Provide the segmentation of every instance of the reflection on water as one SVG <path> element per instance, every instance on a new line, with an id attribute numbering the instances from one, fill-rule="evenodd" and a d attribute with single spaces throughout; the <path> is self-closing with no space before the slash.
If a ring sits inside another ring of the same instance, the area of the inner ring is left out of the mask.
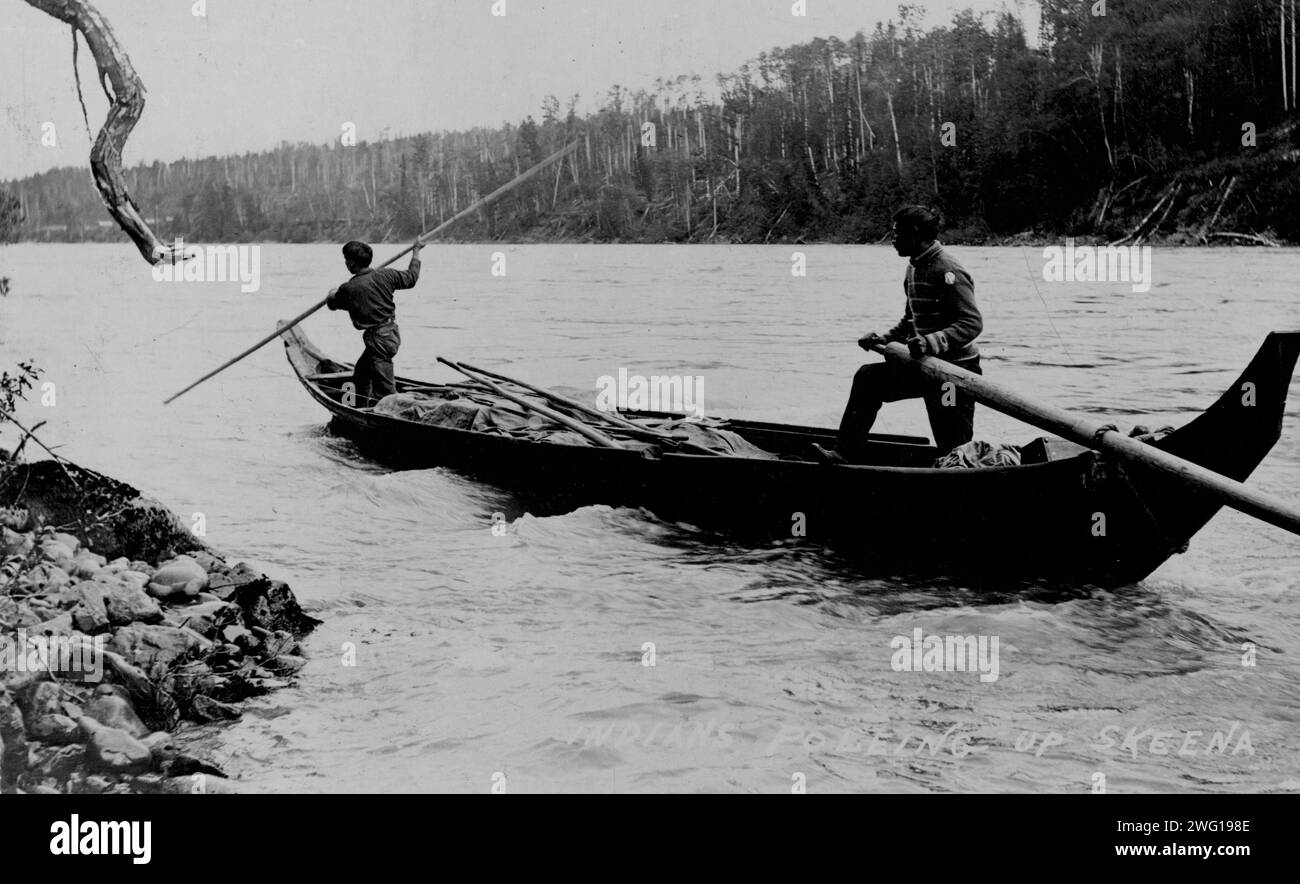
<path id="1" fill-rule="evenodd" d="M 255 702 L 240 723 L 192 732 L 236 775 L 270 790 L 488 791 L 499 773 L 512 791 L 788 791 L 800 775 L 810 791 L 1091 791 L 1101 773 L 1109 791 L 1285 791 L 1300 788 L 1300 618 L 1294 602 L 1300 571 L 1295 539 L 1227 512 L 1145 583 L 1116 590 L 1038 585 L 977 586 L 865 574 L 832 553 L 778 544 L 756 548 L 632 510 L 597 507 L 545 518 L 520 513 L 504 538 L 491 535 L 491 514 L 519 511 L 508 493 L 442 469 L 394 474 L 323 431 L 327 415 L 307 399 L 274 344 L 165 409 L 160 400 L 235 353 L 339 281 L 333 246 L 264 246 L 263 292 L 241 296 L 237 286 L 157 286 L 128 248 L 19 246 L 0 249 L 0 266 L 14 290 L 0 305 L 0 345 L 6 363 L 34 355 L 58 390 L 57 407 L 28 409 L 69 457 L 145 488 L 182 513 L 205 512 L 210 541 L 287 580 L 325 624 L 307 644 L 312 660 L 296 687 Z M 809 247 L 809 278 L 791 279 L 788 248 L 510 247 L 510 278 L 489 276 L 491 247 L 426 248 L 422 287 L 400 295 L 401 374 L 443 380 L 433 357 L 444 354 L 579 394 L 613 372 L 705 375 L 709 413 L 833 427 L 861 356 L 852 343 L 866 330 L 891 326 L 901 311 L 901 262 L 887 248 Z M 983 346 L 989 375 L 1066 408 L 1150 425 L 1181 424 L 1217 398 L 1272 328 L 1295 327 L 1293 294 L 1274 281 L 1297 278 L 1300 253 L 1290 250 L 1157 251 L 1151 293 L 1082 285 L 1031 284 L 1026 267 L 1042 266 L 1032 249 L 957 249 L 975 278 L 988 329 Z M 890 641 L 919 627 L 928 635 L 999 637 L 1000 677 L 986 684 L 973 672 L 895 672 Z M 1252 481 L 1295 502 L 1300 486 L 1300 390 L 1294 391 L 1283 440 Z M 353 360 L 360 341 L 340 316 L 315 316 L 307 331 L 325 351 Z M 905 402 L 882 412 L 880 431 L 927 434 L 923 407 Z M 1039 434 L 984 409 L 976 421 L 981 438 L 1020 441 Z M 357 648 L 357 666 L 342 666 L 344 645 Z M 1249 299 L 1220 296 L 1229 279 Z"/>

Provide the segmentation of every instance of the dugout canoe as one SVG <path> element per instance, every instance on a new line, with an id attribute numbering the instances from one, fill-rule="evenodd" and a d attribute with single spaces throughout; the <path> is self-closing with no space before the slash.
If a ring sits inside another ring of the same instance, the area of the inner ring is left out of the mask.
<path id="1" fill-rule="evenodd" d="M 811 445 L 834 446 L 835 430 L 738 420 L 723 425 L 781 460 L 664 452 L 655 457 L 634 451 L 539 442 L 427 425 L 343 404 L 342 384 L 350 378 L 352 365 L 331 359 L 315 347 L 299 327 L 282 332 L 289 362 L 306 391 L 332 415 L 331 430 L 354 441 L 362 452 L 396 468 L 446 467 L 509 490 L 525 511 L 549 516 L 596 504 L 645 508 L 664 520 L 684 522 L 753 542 L 801 540 L 826 545 L 880 573 L 949 576 L 991 588 L 1022 581 L 1115 586 L 1140 581 L 1187 545 L 1221 508 L 1220 501 L 1171 477 L 1114 461 L 1062 440 L 1037 440 L 1025 446 L 1020 466 L 973 469 L 933 469 L 937 451 L 925 438 L 882 434 L 872 436 L 869 464 L 835 465 L 816 462 Z M 1279 440 L 1288 391 L 1300 349 L 1300 332 L 1273 332 L 1234 385 L 1196 419 L 1151 445 L 1239 481 L 1246 480 Z M 398 389 L 457 386 L 398 378 Z M 624 412 L 628 418 L 674 417 L 657 412 Z"/>

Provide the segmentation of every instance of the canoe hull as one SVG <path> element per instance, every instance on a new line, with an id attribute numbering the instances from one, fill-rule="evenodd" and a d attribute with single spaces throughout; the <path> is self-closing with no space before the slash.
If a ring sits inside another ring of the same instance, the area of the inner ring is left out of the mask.
<path id="1" fill-rule="evenodd" d="M 516 499 L 519 510 L 549 516 L 596 504 L 645 508 L 663 520 L 684 522 L 750 543 L 798 542 L 824 545 L 876 573 L 938 575 L 959 578 L 993 591 L 1025 581 L 1113 586 L 1141 580 L 1186 544 L 1220 507 L 1217 502 L 1159 475 L 1125 469 L 1092 452 L 1036 464 L 992 469 L 938 470 L 927 468 L 936 451 L 919 439 L 878 436 L 879 466 L 837 466 L 808 462 L 664 453 L 653 458 L 638 452 L 527 441 L 420 424 L 343 405 L 330 385 L 312 377 L 348 368 L 321 355 L 296 328 L 285 336 L 290 361 L 307 391 L 332 413 L 331 430 L 354 441 L 364 453 L 397 468 L 446 467 L 501 487 Z M 1240 427 L 1241 415 L 1226 413 L 1203 423 L 1210 410 L 1180 439 L 1181 430 L 1161 441 L 1160 447 L 1196 460 L 1189 441 L 1214 449 L 1203 456 L 1222 472 L 1244 479 L 1277 439 L 1253 439 L 1233 461 L 1216 435 L 1219 425 Z M 1290 335 L 1279 348 L 1274 335 L 1243 378 L 1270 376 L 1267 407 L 1279 410 L 1277 419 L 1258 410 L 1264 437 L 1280 428 L 1280 412 L 1300 345 L 1300 334 Z M 832 430 L 733 421 L 729 427 L 769 451 L 806 449 L 812 441 L 834 444 Z"/>

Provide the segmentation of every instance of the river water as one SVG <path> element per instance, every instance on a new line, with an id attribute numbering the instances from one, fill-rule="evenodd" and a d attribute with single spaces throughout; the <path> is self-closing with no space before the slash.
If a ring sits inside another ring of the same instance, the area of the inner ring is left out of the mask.
<path id="1" fill-rule="evenodd" d="M 187 518 L 203 513 L 209 543 L 286 581 L 324 624 L 305 644 L 311 660 L 295 687 L 251 702 L 241 722 L 193 729 L 189 739 L 252 788 L 273 791 L 647 791 L 836 792 L 1107 791 L 1300 791 L 1300 541 L 1228 511 L 1146 582 L 1114 591 L 977 594 L 957 583 L 867 579 L 812 551 L 721 546 L 637 511 L 596 507 L 549 519 L 523 516 L 495 537 L 489 519 L 509 502 L 505 493 L 443 470 L 391 473 L 325 432 L 326 414 L 303 393 L 276 342 L 165 409 L 160 401 L 312 303 L 346 276 L 334 246 L 264 245 L 260 292 L 242 293 L 237 283 L 159 283 L 129 246 L 20 245 L 0 249 L 0 270 L 14 290 L 0 301 L 0 363 L 34 356 L 54 386 L 54 405 L 28 404 L 21 413 L 70 459 L 141 487 Z M 617 372 L 702 376 L 708 413 L 833 427 L 862 354 L 853 343 L 862 332 L 890 327 L 901 313 L 903 261 L 885 247 L 806 246 L 807 276 L 791 275 L 793 247 L 453 246 L 427 248 L 420 288 L 399 295 L 402 375 L 450 380 L 434 356 L 447 355 L 573 393 Z M 1061 406 L 1130 423 L 1182 424 L 1216 399 L 1272 329 L 1299 328 L 1297 250 L 1156 250 L 1150 292 L 1122 283 L 1045 283 L 1041 248 L 955 248 L 974 277 L 987 328 L 982 343 L 988 375 Z M 981 681 L 977 672 L 895 672 L 891 639 L 922 634 L 997 637 L 998 679 Z M 1251 481 L 1300 504 L 1300 391 L 1294 386 L 1283 440 Z M 341 314 L 317 313 L 304 327 L 320 347 L 351 362 L 360 339 Z M 914 402 L 885 407 L 878 430 L 928 435 L 923 406 Z M 1022 442 L 1039 432 L 980 409 L 977 437 Z"/>

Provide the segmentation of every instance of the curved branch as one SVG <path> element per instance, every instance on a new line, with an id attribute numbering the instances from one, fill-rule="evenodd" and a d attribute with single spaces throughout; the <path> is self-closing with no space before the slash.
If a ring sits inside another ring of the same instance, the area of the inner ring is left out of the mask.
<path id="1" fill-rule="evenodd" d="M 129 194 L 121 171 L 122 151 L 126 141 L 143 113 L 145 88 L 106 20 L 87 0 L 25 0 L 28 4 L 71 26 L 83 35 L 97 64 L 100 82 L 111 103 L 110 110 L 90 153 L 92 177 L 110 215 L 131 239 L 148 262 L 155 265 L 171 254 L 171 249 L 163 244 L 147 225 Z"/>

